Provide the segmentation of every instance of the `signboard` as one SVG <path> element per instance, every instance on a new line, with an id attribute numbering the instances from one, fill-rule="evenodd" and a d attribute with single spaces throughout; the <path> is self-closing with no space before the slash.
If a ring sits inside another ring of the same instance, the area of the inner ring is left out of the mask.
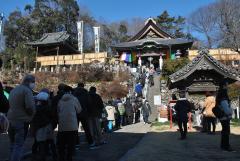
<path id="1" fill-rule="evenodd" d="M 161 95 L 155 95 L 154 98 L 154 105 L 161 105 Z"/>
<path id="2" fill-rule="evenodd" d="M 131 68 L 131 72 L 134 73 L 138 72 L 137 71 L 137 68 Z"/>
<path id="3" fill-rule="evenodd" d="M 78 21 L 77 23 L 78 37 L 78 50 L 81 52 L 79 53 L 83 53 L 83 21 Z"/>
<path id="4" fill-rule="evenodd" d="M 93 27 L 94 31 L 94 35 L 95 45 L 95 53 L 99 53 L 100 51 L 100 27 Z"/>

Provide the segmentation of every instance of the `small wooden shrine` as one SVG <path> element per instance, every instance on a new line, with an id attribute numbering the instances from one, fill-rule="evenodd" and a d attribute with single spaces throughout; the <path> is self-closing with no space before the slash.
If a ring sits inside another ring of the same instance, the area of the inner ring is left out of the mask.
<path id="1" fill-rule="evenodd" d="M 224 79 L 226 79 L 229 83 L 233 83 L 240 80 L 240 73 L 236 69 L 227 66 L 218 61 L 210 55 L 208 50 L 201 50 L 195 58 L 188 64 L 181 69 L 169 76 L 168 85 L 169 89 L 173 89 L 176 88 L 180 90 L 186 90 L 190 93 L 196 93 L 210 91 L 216 91 L 218 87 L 220 82 Z"/>
<path id="2" fill-rule="evenodd" d="M 36 69 L 39 67 L 53 67 L 80 65 L 80 64 L 89 63 L 96 61 L 100 62 L 104 62 L 107 57 L 107 53 L 106 52 L 96 53 L 83 53 L 81 54 L 77 49 L 75 44 L 77 44 L 66 31 L 61 31 L 63 32 L 46 33 L 38 40 L 31 42 L 27 43 L 27 45 L 32 46 L 35 50 L 36 48 Z"/>

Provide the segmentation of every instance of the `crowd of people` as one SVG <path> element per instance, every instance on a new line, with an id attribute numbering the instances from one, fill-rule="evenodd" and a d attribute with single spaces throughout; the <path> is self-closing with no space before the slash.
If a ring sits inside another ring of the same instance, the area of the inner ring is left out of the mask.
<path id="1" fill-rule="evenodd" d="M 49 152 L 53 160 L 60 161 L 71 161 L 77 145 L 79 145 L 79 125 L 85 131 L 85 137 L 90 149 L 94 149 L 98 148 L 102 145 L 107 143 L 104 133 L 110 133 L 124 126 L 136 123 L 142 118 L 145 124 L 149 123 L 148 118 L 150 114 L 151 110 L 149 103 L 142 95 L 138 96 L 138 94 L 122 98 L 112 99 L 104 102 L 98 93 L 96 87 L 90 87 L 88 91 L 82 83 L 78 83 L 77 87 L 73 88 L 65 84 L 59 84 L 57 93 L 55 95 L 45 87 L 38 92 L 34 92 L 35 85 L 35 77 L 32 75 L 26 75 L 21 84 L 12 89 L 8 99 L 0 82 L 0 94 L 1 104 L 0 108 L 1 118 L 5 117 L 6 127 L 1 127 L 1 132 L 7 132 L 10 140 L 10 152 L 9 161 L 20 161 L 23 156 L 23 146 L 26 138 L 30 136 L 34 138 L 34 142 L 32 146 L 33 161 L 45 161 Z"/>
<path id="2" fill-rule="evenodd" d="M 9 124 L 8 133 L 10 141 L 10 161 L 19 161 L 23 154 L 23 145 L 27 135 L 32 135 L 34 138 L 34 143 L 32 147 L 33 159 L 42 161 L 46 160 L 46 156 L 47 150 L 51 151 L 53 160 L 65 161 L 71 161 L 75 149 L 75 145 L 79 143 L 78 131 L 80 121 L 85 133 L 86 139 L 91 149 L 106 143 L 101 131 L 101 124 L 100 120 L 102 112 L 104 108 L 104 104 L 100 96 L 96 92 L 96 87 L 90 87 L 89 91 L 86 90 L 83 83 L 79 83 L 77 88 L 74 89 L 64 84 L 59 84 L 57 93 L 55 96 L 47 89 L 43 89 L 38 93 L 34 95 L 33 90 L 35 86 L 35 78 L 31 75 L 27 75 L 23 80 L 22 84 L 15 87 L 10 93 L 8 102 L 5 96 L 1 96 L 1 103 L 5 103 L 1 108 L 1 112 L 6 114 Z M 57 136 L 55 139 L 54 131 L 57 127 Z"/>
<path id="3" fill-rule="evenodd" d="M 220 83 L 218 91 L 215 95 L 214 92 L 206 92 L 206 98 L 204 102 L 202 103 L 201 112 L 199 113 L 195 113 L 195 117 L 197 124 L 201 125 L 202 127 L 202 132 L 206 132 L 207 134 L 214 135 L 216 130 L 216 124 L 217 120 L 219 120 L 221 124 L 222 128 L 221 137 L 221 141 L 220 146 L 222 150 L 227 151 L 233 151 L 233 150 L 230 145 L 229 141 L 230 129 L 230 121 L 232 118 L 232 112 L 230 100 L 228 96 L 227 87 L 228 83 L 225 79 Z M 192 104 L 186 99 L 185 91 L 181 91 L 179 94 L 180 99 L 178 99 L 174 108 L 176 112 L 176 118 L 178 125 L 180 133 L 180 139 L 182 140 L 186 139 L 187 136 L 188 126 L 187 124 L 190 118 L 189 117 L 189 113 L 193 112 L 194 108 Z"/>
<path id="4" fill-rule="evenodd" d="M 142 120 L 145 124 L 150 123 L 148 119 L 151 113 L 151 108 L 147 99 L 147 94 L 143 94 L 148 86 L 154 85 L 153 76 L 154 70 L 143 71 L 137 80 L 134 90 L 134 94 L 123 98 L 111 99 L 104 103 L 95 86 L 90 87 L 88 91 L 83 83 L 78 83 L 77 87 L 73 88 L 65 84 L 59 84 L 56 95 L 45 87 L 38 92 L 33 92 L 35 86 L 35 77 L 32 75 L 26 75 L 21 84 L 12 89 L 9 94 L 4 92 L 2 84 L 0 83 L 0 107 L 1 134 L 7 130 L 10 142 L 10 152 L 9 161 L 20 161 L 23 154 L 23 146 L 27 136 L 31 136 L 35 139 L 32 148 L 33 160 L 38 161 L 45 161 L 47 157 L 47 153 L 51 153 L 52 159 L 58 161 L 71 161 L 77 146 L 80 142 L 79 135 L 80 124 L 85 133 L 85 137 L 90 149 L 94 149 L 98 148 L 102 145 L 107 144 L 105 133 L 110 133 L 125 126 L 139 122 Z M 229 141 L 230 129 L 230 122 L 232 114 L 230 103 L 227 92 L 227 82 L 225 81 L 220 84 L 220 86 L 215 97 L 213 92 L 207 92 L 205 101 L 202 110 L 202 120 L 203 132 L 210 134 L 215 134 L 216 124 L 216 116 L 220 121 L 222 126 L 221 149 L 228 151 L 232 151 Z M 187 138 L 187 125 L 189 117 L 188 114 L 193 109 L 191 104 L 186 98 L 185 91 L 179 93 L 179 97 L 174 108 L 176 112 L 177 121 L 180 133 L 180 139 L 183 140 Z M 216 111 L 216 106 L 222 111 L 221 116 Z"/>

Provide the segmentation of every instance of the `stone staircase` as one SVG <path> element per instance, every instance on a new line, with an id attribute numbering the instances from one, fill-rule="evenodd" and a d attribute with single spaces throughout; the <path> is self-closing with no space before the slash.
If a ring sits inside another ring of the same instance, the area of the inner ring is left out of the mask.
<path id="1" fill-rule="evenodd" d="M 160 95 L 160 77 L 159 75 L 155 75 L 154 78 L 154 86 L 150 87 L 149 88 L 148 94 L 147 96 L 149 103 L 151 107 L 152 113 L 149 118 L 149 122 L 150 120 L 151 122 L 156 120 L 158 115 L 157 106 L 154 105 L 154 95 Z"/>

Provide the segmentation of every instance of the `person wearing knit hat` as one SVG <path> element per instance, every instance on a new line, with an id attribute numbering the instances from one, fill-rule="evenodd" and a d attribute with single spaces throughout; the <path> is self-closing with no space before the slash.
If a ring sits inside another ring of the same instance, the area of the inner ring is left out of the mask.
<path id="1" fill-rule="evenodd" d="M 50 97 L 48 89 L 42 89 L 36 96 L 36 113 L 32 121 L 33 130 L 34 132 L 35 142 L 32 149 L 33 153 L 33 157 L 35 157 L 37 154 L 41 159 L 39 160 L 44 161 L 46 160 L 46 153 L 47 141 L 49 140 L 53 140 L 54 138 L 54 130 L 52 124 L 52 118 L 51 114 L 52 114 L 51 108 L 49 102 L 49 97 Z M 54 157 L 54 159 L 56 159 L 56 155 L 52 157 Z"/>
<path id="2" fill-rule="evenodd" d="M 40 101 L 48 101 L 49 97 L 49 94 L 45 92 L 40 92 L 36 97 L 37 100 Z"/>

